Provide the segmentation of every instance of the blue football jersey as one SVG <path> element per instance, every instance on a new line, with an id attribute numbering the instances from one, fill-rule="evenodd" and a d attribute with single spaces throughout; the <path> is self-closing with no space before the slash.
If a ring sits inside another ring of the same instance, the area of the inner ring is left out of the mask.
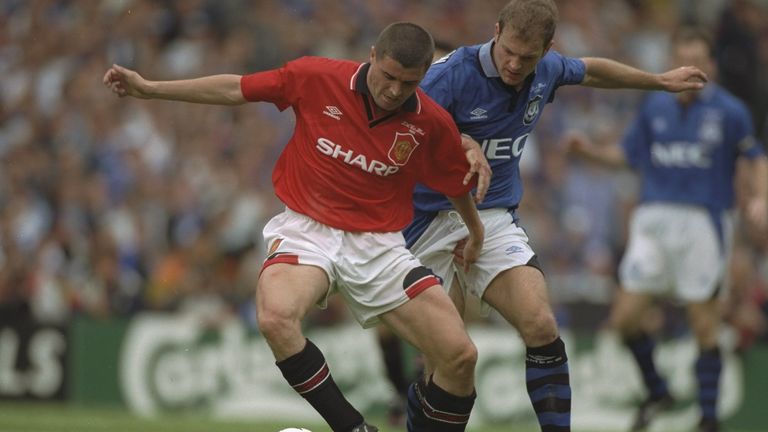
<path id="1" fill-rule="evenodd" d="M 669 202 L 703 206 L 714 213 L 734 207 L 734 180 L 736 160 L 739 156 L 756 157 L 764 152 L 755 137 L 750 114 L 744 104 L 724 89 L 714 84 L 709 84 L 692 103 L 686 106 L 680 104 L 674 94 L 663 92 L 652 92 L 645 100 L 622 142 L 627 161 L 641 176 L 641 202 Z"/>
<path id="2" fill-rule="evenodd" d="M 459 48 L 436 62 L 431 66 L 421 84 L 421 88 L 451 114 L 460 131 L 480 143 L 493 171 L 489 189 L 484 202 L 478 205 L 478 209 L 495 208 L 515 209 L 520 203 L 523 193 L 519 164 L 527 139 L 539 119 L 544 105 L 554 99 L 555 90 L 562 85 L 582 83 L 585 73 L 585 65 L 580 59 L 564 56 L 551 50 L 543 57 L 519 91 L 503 83 L 491 57 L 492 40 L 484 44 Z M 453 208 L 445 196 L 422 185 L 417 185 L 414 195 L 415 220 L 405 231 L 407 243 L 411 244 L 420 236 L 437 211 Z"/>

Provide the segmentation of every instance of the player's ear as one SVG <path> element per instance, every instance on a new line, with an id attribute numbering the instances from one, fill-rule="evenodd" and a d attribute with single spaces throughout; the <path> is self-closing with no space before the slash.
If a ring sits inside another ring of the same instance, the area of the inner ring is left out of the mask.
<path id="1" fill-rule="evenodd" d="M 497 43 L 499 39 L 500 33 L 500 27 L 498 21 L 495 25 L 494 36 L 493 38 L 495 43 Z"/>
<path id="2" fill-rule="evenodd" d="M 370 56 L 370 62 L 373 63 L 375 59 L 375 46 L 373 46 L 371 47 Z"/>

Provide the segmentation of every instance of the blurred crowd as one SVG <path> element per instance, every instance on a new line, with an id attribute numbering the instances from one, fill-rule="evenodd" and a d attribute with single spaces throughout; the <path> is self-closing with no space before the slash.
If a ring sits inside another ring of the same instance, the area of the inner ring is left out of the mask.
<path id="1" fill-rule="evenodd" d="M 27 309 L 42 321 L 65 322 L 78 314 L 101 318 L 128 316 L 142 310 L 183 310 L 215 316 L 237 314 L 252 318 L 252 296 L 264 252 L 260 237 L 263 223 L 283 208 L 273 195 L 270 179 L 273 163 L 292 132 L 293 116 L 268 104 L 250 104 L 233 108 L 157 101 L 119 100 L 102 86 L 101 77 L 112 62 L 133 68 L 149 79 L 175 79 L 219 73 L 244 73 L 273 68 L 304 54 L 366 60 L 377 33 L 390 21 L 409 20 L 426 26 L 444 46 L 482 43 L 490 39 L 502 0 L 253 0 L 0 0 L 0 310 Z M 625 244 L 625 225 L 635 197 L 635 176 L 578 164 L 563 154 L 562 139 L 569 131 L 578 130 L 606 143 L 619 140 L 643 93 L 575 88 L 561 89 L 526 148 L 523 162 L 526 190 L 520 215 L 545 268 L 565 326 L 585 320 L 577 308 L 608 304 L 615 289 L 615 270 Z M 716 41 L 720 82 L 750 105 L 761 140 L 768 143 L 768 81 L 759 78 L 768 76 L 768 0 L 562 0 L 555 49 L 572 56 L 607 56 L 656 72 L 665 70 L 669 37 L 680 23 L 698 23 L 711 29 Z M 742 229 L 733 255 L 731 313 L 746 342 L 765 336 L 768 270 L 768 241 Z"/>

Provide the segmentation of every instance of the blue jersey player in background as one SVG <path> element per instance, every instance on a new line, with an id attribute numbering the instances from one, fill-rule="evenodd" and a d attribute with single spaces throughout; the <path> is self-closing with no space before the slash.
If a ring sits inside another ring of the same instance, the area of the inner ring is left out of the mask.
<path id="1" fill-rule="evenodd" d="M 708 84 L 703 90 L 672 95 L 665 93 L 652 93 L 644 102 L 620 146 L 598 146 L 576 134 L 568 140 L 569 152 L 586 159 L 616 166 L 628 165 L 641 175 L 641 193 L 630 223 L 628 245 L 620 266 L 621 290 L 613 306 L 610 323 L 620 334 L 639 366 L 648 395 L 638 411 L 631 430 L 641 430 L 648 426 L 655 413 L 672 405 L 674 401 L 664 378 L 658 373 L 653 360 L 654 341 L 643 329 L 643 315 L 655 296 L 668 296 L 686 305 L 688 319 L 700 350 L 695 366 L 701 414 L 699 430 L 708 432 L 720 430 L 717 415 L 718 386 L 722 363 L 718 342 L 718 332 L 721 319 L 720 298 L 724 291 L 721 287 L 727 276 L 729 249 L 731 243 L 737 167 L 743 168 L 747 186 L 743 198 L 745 220 L 755 232 L 764 235 L 768 216 L 768 163 L 761 147 L 755 138 L 750 114 L 742 102 L 716 84 Z M 683 28 L 673 39 L 673 63 L 695 64 L 710 75 L 715 69 L 709 36 L 696 28 Z"/>
<path id="2" fill-rule="evenodd" d="M 570 431 L 571 392 L 566 352 L 548 298 L 547 286 L 525 232 L 518 224 L 515 213 L 523 194 L 519 164 L 528 137 L 539 119 L 545 104 L 552 101 L 557 88 L 564 85 L 581 85 L 606 88 L 630 88 L 680 91 L 701 88 L 707 76 L 696 67 L 684 67 L 661 74 L 650 74 L 611 60 L 599 58 L 569 58 L 551 50 L 557 19 L 557 8 L 551 0 L 513 0 L 501 10 L 493 39 L 485 44 L 460 48 L 433 64 L 421 84 L 422 88 L 452 115 L 461 132 L 481 144 L 493 170 L 490 187 L 483 202 L 478 204 L 486 231 L 486 239 L 480 258 L 467 274 L 455 265 L 454 251 L 460 251 L 467 232 L 445 197 L 424 187 L 417 188 L 414 196 L 415 219 L 405 232 L 407 244 L 423 264 L 445 278 L 445 283 L 461 312 L 465 294 L 473 294 L 500 313 L 520 334 L 526 346 L 526 378 L 528 392 L 542 430 L 546 432 Z M 419 383 L 409 388 L 408 410 L 419 410 Z"/>

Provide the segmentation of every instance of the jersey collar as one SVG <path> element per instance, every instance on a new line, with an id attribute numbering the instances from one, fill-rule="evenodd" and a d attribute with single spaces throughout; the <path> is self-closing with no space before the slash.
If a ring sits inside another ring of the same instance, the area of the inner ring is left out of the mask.
<path id="1" fill-rule="evenodd" d="M 362 63 L 350 79 L 350 90 L 352 90 L 365 95 L 371 96 L 370 90 L 367 84 L 367 75 L 370 68 L 370 63 Z M 401 107 L 401 110 L 418 113 L 421 113 L 421 104 L 417 92 L 414 92 L 412 96 L 407 99 Z"/>
<path id="2" fill-rule="evenodd" d="M 484 44 L 480 47 L 479 54 L 479 60 L 484 73 L 489 78 L 496 78 L 501 77 L 493 61 L 492 54 L 493 38 L 490 41 Z"/>

